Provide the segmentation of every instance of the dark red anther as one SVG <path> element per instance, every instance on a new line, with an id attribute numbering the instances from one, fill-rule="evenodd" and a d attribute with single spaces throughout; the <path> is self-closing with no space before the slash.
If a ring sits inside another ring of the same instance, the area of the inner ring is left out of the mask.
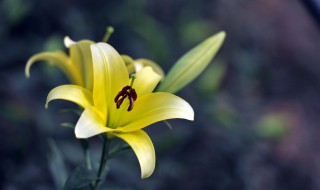
<path id="1" fill-rule="evenodd" d="M 119 109 L 124 100 L 127 96 L 127 94 L 125 94 L 121 99 L 116 102 L 117 109 Z"/>
<path id="2" fill-rule="evenodd" d="M 129 97 L 129 106 L 127 110 L 127 111 L 131 111 L 133 109 L 134 103 L 134 99 L 131 97 Z"/>
<path id="3" fill-rule="evenodd" d="M 115 103 L 117 103 L 119 99 L 122 95 L 122 91 L 120 91 L 117 95 L 114 100 Z"/>
<path id="4" fill-rule="evenodd" d="M 127 93 L 128 90 L 130 90 L 130 86 L 126 86 L 123 88 L 122 89 L 117 95 L 114 100 L 115 102 L 116 103 L 120 97 Z"/>
<path id="5" fill-rule="evenodd" d="M 135 102 L 137 98 L 137 95 L 135 89 L 132 88 L 130 92 L 130 95 Z"/>
<path id="6" fill-rule="evenodd" d="M 122 91 L 124 92 L 130 90 L 132 88 L 130 86 L 126 86 L 124 87 L 123 87 Z"/>
<path id="7" fill-rule="evenodd" d="M 137 95 L 135 89 L 129 86 L 125 86 L 116 96 L 114 100 L 116 104 L 117 109 L 119 109 L 124 100 L 128 97 L 129 103 L 129 107 L 128 107 L 127 111 L 131 111 L 132 110 L 134 105 L 134 101 L 137 99 Z"/>

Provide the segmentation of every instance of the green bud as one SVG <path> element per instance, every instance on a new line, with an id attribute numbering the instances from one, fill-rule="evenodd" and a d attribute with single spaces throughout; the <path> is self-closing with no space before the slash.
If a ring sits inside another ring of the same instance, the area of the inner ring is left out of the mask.
<path id="1" fill-rule="evenodd" d="M 157 91 L 175 93 L 187 85 L 195 79 L 208 65 L 214 57 L 222 45 L 226 35 L 224 31 L 223 31 L 210 37 L 189 51 L 185 54 L 176 62 L 163 81 L 160 85 Z"/>

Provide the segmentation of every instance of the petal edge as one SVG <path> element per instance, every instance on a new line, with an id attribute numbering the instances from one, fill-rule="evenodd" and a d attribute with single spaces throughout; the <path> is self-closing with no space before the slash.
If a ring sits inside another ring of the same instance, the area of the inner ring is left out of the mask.
<path id="1" fill-rule="evenodd" d="M 85 108 L 90 105 L 93 105 L 92 94 L 91 92 L 84 88 L 80 86 L 74 85 L 61 85 L 51 90 L 48 95 L 47 98 L 45 107 L 48 108 L 48 105 L 50 101 L 59 99 L 73 102 L 77 104 L 83 108 Z"/>
<path id="2" fill-rule="evenodd" d="M 138 130 L 143 128 L 156 122 L 164 120 L 177 118 L 190 120 L 194 120 L 194 113 L 193 109 L 190 104 L 181 98 L 171 93 L 158 92 L 156 93 L 147 94 L 137 99 L 134 108 L 129 112 L 123 112 L 121 118 L 125 118 L 117 123 L 118 127 L 117 129 L 124 132 L 128 132 Z"/>
<path id="3" fill-rule="evenodd" d="M 75 128 L 75 132 L 76 138 L 88 138 L 102 133 L 111 131 L 115 131 L 116 130 L 105 127 L 105 124 L 101 117 L 101 115 L 94 107 L 90 106 L 88 106 L 85 110 L 80 117 L 80 118 L 77 123 Z"/>
<path id="4" fill-rule="evenodd" d="M 114 133 L 114 135 L 122 139 L 128 143 L 131 147 L 135 153 L 138 159 L 140 165 L 141 171 L 141 178 L 143 179 L 148 177 L 153 173 L 155 166 L 155 164 L 156 160 L 154 147 L 152 142 L 147 133 L 142 130 L 132 132 L 128 133 Z"/>

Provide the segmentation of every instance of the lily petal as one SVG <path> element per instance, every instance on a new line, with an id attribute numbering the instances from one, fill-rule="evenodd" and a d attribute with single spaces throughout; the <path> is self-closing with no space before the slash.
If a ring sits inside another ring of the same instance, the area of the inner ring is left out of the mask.
<path id="1" fill-rule="evenodd" d="M 51 90 L 47 97 L 46 105 L 46 109 L 48 107 L 48 103 L 53 100 L 57 100 L 58 99 L 70 101 L 75 103 L 84 108 L 85 108 L 90 105 L 93 105 L 92 94 L 91 92 L 84 88 L 80 86 L 74 85 L 61 85 Z"/>
<path id="2" fill-rule="evenodd" d="M 152 92 L 157 85 L 161 79 L 161 76 L 154 72 L 152 68 L 148 66 L 143 68 L 136 73 L 136 79 L 134 82 L 133 87 L 136 91 L 138 95 L 138 97 Z"/>
<path id="3" fill-rule="evenodd" d="M 72 40 L 69 36 L 65 36 L 64 41 L 64 43 L 65 47 L 69 48 L 70 46 L 76 44 L 76 42 Z"/>
<path id="4" fill-rule="evenodd" d="M 99 134 L 110 131 L 114 131 L 116 130 L 105 127 L 105 124 L 102 118 L 101 119 L 101 115 L 98 110 L 91 106 L 88 106 L 82 114 L 75 127 L 75 132 L 76 138 L 88 138 L 96 135 Z"/>
<path id="5" fill-rule="evenodd" d="M 160 121 L 169 119 L 178 118 L 190 120 L 194 120 L 194 112 L 192 108 L 188 102 L 177 96 L 170 93 L 157 92 L 159 93 L 155 93 L 147 94 L 141 97 L 139 97 L 135 103 L 133 110 L 129 112 L 123 112 L 121 116 L 120 115 L 121 120 L 119 120 L 117 124 L 118 128 L 117 129 L 121 131 L 126 132 L 138 130 L 149 125 Z"/>
<path id="6" fill-rule="evenodd" d="M 91 45 L 92 58 L 93 62 L 94 80 L 93 94 L 94 104 L 97 109 L 106 117 L 108 116 L 107 112 L 112 113 L 116 110 L 116 106 L 114 102 L 114 99 L 119 91 L 128 84 L 128 72 L 126 67 L 121 57 L 117 51 L 113 47 L 108 44 L 104 43 L 99 43 Z M 103 119 L 107 120 L 107 118 Z"/>
<path id="7" fill-rule="evenodd" d="M 82 85 L 81 77 L 79 72 L 77 68 L 73 66 L 75 65 L 70 64 L 70 61 L 68 57 L 64 52 L 59 51 L 55 52 L 43 52 L 33 55 L 28 61 L 25 68 L 25 74 L 28 79 L 30 76 L 30 69 L 33 64 L 34 63 L 38 61 L 46 61 L 53 65 L 54 65 L 61 69 L 72 83 L 79 85 Z"/>
<path id="8" fill-rule="evenodd" d="M 81 75 L 81 79 L 83 80 L 84 87 L 92 91 L 93 85 L 93 69 L 92 58 L 91 54 L 90 45 L 94 43 L 93 41 L 87 40 L 82 40 L 78 42 L 73 44 L 70 42 L 65 45 L 69 45 L 70 55 L 71 61 L 79 70 Z"/>
<path id="9" fill-rule="evenodd" d="M 129 56 L 127 55 L 122 54 L 121 56 L 126 65 L 126 66 L 128 70 L 129 74 L 139 72 L 142 68 L 150 66 L 154 71 L 155 72 L 162 77 L 162 80 L 165 76 L 164 72 L 162 69 L 158 64 L 151 60 L 142 58 L 134 60 Z"/>
<path id="10" fill-rule="evenodd" d="M 134 62 L 135 68 L 137 73 L 141 68 L 149 66 L 159 75 L 163 78 L 165 77 L 164 71 L 162 69 L 158 64 L 153 61 L 148 59 L 141 58 L 139 59 L 134 60 Z"/>
<path id="11" fill-rule="evenodd" d="M 131 74 L 136 72 L 134 62 L 132 58 L 130 56 L 122 54 L 121 56 L 128 70 L 128 73 Z"/>
<path id="12" fill-rule="evenodd" d="M 146 178 L 150 176 L 153 172 L 155 167 L 155 162 L 156 160 L 154 147 L 152 142 L 148 135 L 144 131 L 140 130 L 136 131 L 127 133 L 114 133 L 114 135 L 122 139 L 128 143 L 131 147 L 135 153 L 138 159 L 140 165 L 141 171 L 141 179 Z"/>

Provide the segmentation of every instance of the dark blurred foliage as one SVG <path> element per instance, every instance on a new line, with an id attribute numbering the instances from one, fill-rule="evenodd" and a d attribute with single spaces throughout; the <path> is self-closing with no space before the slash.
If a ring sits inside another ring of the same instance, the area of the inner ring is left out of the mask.
<path id="1" fill-rule="evenodd" d="M 41 51 L 64 49 L 62 41 L 64 36 L 69 35 L 74 41 L 86 38 L 98 41 L 102 39 L 106 26 L 112 26 L 116 29 L 109 42 L 122 54 L 129 54 L 134 58 L 145 57 L 155 60 L 167 71 L 181 55 L 195 45 L 216 32 L 224 29 L 227 33 L 227 38 L 222 49 L 212 64 L 202 76 L 178 94 L 191 103 L 195 110 L 196 116 L 194 122 L 177 120 L 170 122 L 174 130 L 169 130 L 163 122 L 147 128 L 155 145 L 157 156 L 157 169 L 150 178 L 141 181 L 138 162 L 132 152 L 111 161 L 106 185 L 111 189 L 158 189 L 271 190 L 297 189 L 314 190 L 320 189 L 320 151 L 319 147 L 320 79 L 320 28 L 304 5 L 298 1 L 260 0 L 247 0 L 227 1 L 223 0 L 131 1 L 108 1 L 60 0 L 52 1 L 30 0 L 1 0 L 0 5 L 0 77 L 1 81 L 0 118 L 0 154 L 0 181 L 1 189 L 9 190 L 22 189 L 55 189 L 56 178 L 51 173 L 52 167 L 47 160 L 56 160 L 51 154 L 58 151 L 48 144 L 48 139 L 54 139 L 69 172 L 83 162 L 83 155 L 79 143 L 75 138 L 72 129 L 59 126 L 63 122 L 76 122 L 77 116 L 71 113 L 59 113 L 60 109 L 72 105 L 61 101 L 53 104 L 47 111 L 44 107 L 46 95 L 54 87 L 68 82 L 60 71 L 43 63 L 35 64 L 31 70 L 31 79 L 26 79 L 24 75 L 24 66 L 30 56 Z M 95 137 L 89 140 L 95 168 L 100 154 L 101 142 Z M 58 177 L 64 177 L 64 171 L 58 169 Z"/>

